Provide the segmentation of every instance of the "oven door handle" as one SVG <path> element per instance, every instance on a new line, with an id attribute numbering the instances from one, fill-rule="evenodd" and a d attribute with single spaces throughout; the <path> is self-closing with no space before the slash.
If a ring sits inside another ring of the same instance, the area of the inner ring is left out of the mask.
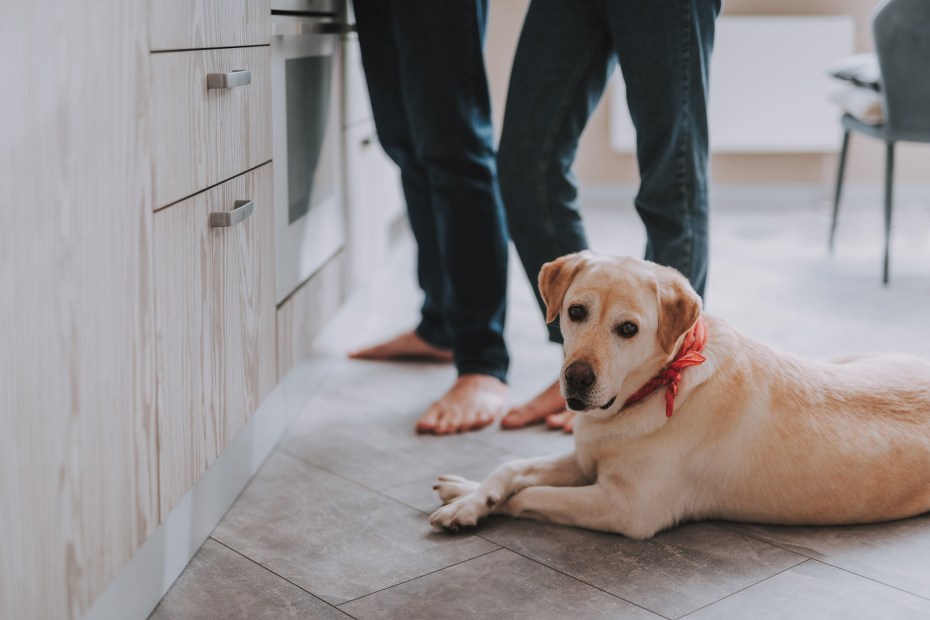
<path id="1" fill-rule="evenodd" d="M 339 35 L 356 32 L 356 25 L 340 22 L 297 21 L 272 22 L 272 35 L 277 36 L 310 35 Z"/>
<path id="2" fill-rule="evenodd" d="M 209 226 L 214 228 L 223 227 L 231 227 L 243 221 L 253 214 L 254 208 L 254 204 L 252 200 L 237 200 L 234 204 L 234 210 L 226 212 L 211 212 L 209 215 Z"/>

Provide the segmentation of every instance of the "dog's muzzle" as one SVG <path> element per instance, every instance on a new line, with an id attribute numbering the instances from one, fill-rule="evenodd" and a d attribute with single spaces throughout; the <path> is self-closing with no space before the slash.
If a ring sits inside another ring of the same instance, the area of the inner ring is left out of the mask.
<path id="1" fill-rule="evenodd" d="M 594 407 L 589 406 L 581 399 L 572 397 L 565 400 L 569 408 L 574 411 L 583 411 Z M 598 407 L 602 410 L 607 410 L 616 402 L 616 395 L 608 400 L 606 404 Z"/>

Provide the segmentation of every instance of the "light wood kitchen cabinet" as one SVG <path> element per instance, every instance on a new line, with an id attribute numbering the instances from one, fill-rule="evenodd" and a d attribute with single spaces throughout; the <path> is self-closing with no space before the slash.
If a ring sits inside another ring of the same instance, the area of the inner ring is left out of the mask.
<path id="1" fill-rule="evenodd" d="M 274 206 L 272 200 L 272 164 L 267 164 L 154 214 L 154 264 L 160 505 L 163 519 L 243 426 L 276 382 L 274 271 Z M 210 227 L 210 214 L 234 210 L 237 200 L 253 202 L 252 215 L 229 227 Z"/>
<path id="2" fill-rule="evenodd" d="M 335 255 L 278 307 L 277 316 L 277 359 L 278 379 L 282 380 L 294 366 L 311 355 L 313 341 L 341 306 L 348 294 L 346 279 L 347 257 L 344 249 Z"/>
<path id="3" fill-rule="evenodd" d="M 168 205 L 272 159 L 272 139 L 270 99 L 270 47 L 254 47 L 159 53 L 151 54 L 152 133 L 154 157 L 153 202 L 156 209 Z M 251 72 L 251 84 L 227 88 L 208 88 L 208 74 L 223 74 L 244 70 Z"/>
<path id="4" fill-rule="evenodd" d="M 148 0 L 150 48 L 157 51 L 257 45 L 269 44 L 270 38 L 270 0 Z"/>
<path id="5" fill-rule="evenodd" d="M 270 9 L 268 0 L 75 0 L 66 3 L 0 1 L 0 49 L 11 86 L 0 100 L 0 346 L 0 589 L 0 618 L 80 618 L 123 587 L 125 575 L 162 575 L 159 560 L 185 553 L 163 542 L 186 514 L 181 509 L 157 529 L 254 413 L 277 382 L 279 370 L 308 352 L 309 343 L 345 298 L 346 253 L 337 254 L 280 308 L 286 322 L 277 324 L 270 84 Z M 240 200 L 252 200 L 252 216 L 230 227 L 210 228 L 210 213 L 230 212 Z M 207 74 L 250 69 L 251 85 L 224 89 L 207 88 Z M 116 594 L 128 598 L 151 596 L 151 584 L 143 584 L 144 595 L 131 588 Z"/>
<path id="6" fill-rule="evenodd" d="M 0 2 L 0 49 L 6 86 L 0 104 L 0 348 L 0 619 L 64 619 L 81 617 L 159 522 L 154 399 L 154 342 L 151 270 L 150 142 L 146 120 L 148 96 L 139 86 L 149 69 L 144 0 L 89 0 L 69 2 Z"/>

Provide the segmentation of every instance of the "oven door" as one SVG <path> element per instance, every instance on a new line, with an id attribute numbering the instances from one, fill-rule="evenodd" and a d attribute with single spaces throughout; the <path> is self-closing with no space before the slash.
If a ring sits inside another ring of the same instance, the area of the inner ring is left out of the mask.
<path id="1" fill-rule="evenodd" d="M 272 15 L 272 91 L 274 182 L 277 257 L 276 268 L 276 297 L 279 304 L 344 246 L 346 237 L 341 188 L 340 152 L 341 102 L 340 35 L 344 30 L 333 17 Z"/>

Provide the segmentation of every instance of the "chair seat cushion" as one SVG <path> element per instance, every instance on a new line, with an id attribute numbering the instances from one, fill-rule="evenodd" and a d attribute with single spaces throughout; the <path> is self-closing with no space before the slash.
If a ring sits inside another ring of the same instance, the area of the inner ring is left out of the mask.
<path id="1" fill-rule="evenodd" d="M 845 58 L 834 63 L 827 69 L 828 74 L 836 78 L 858 86 L 876 91 L 881 91 L 881 76 L 877 56 L 873 53 L 862 53 Z"/>
<path id="2" fill-rule="evenodd" d="M 830 99 L 844 111 L 864 123 L 871 125 L 880 125 L 884 122 L 883 105 L 881 94 L 869 88 L 849 85 L 841 87 L 831 95 Z"/>

